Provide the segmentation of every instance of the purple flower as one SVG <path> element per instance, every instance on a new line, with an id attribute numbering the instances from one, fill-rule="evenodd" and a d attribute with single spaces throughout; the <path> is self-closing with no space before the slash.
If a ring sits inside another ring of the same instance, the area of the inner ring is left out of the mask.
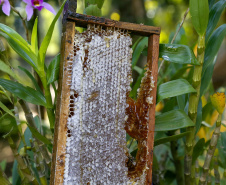
<path id="1" fill-rule="evenodd" d="M 8 17 L 10 15 L 10 11 L 11 7 L 9 1 L 10 0 L 0 0 L 0 5 L 3 4 L 2 9 L 2 10 Z"/>
<path id="2" fill-rule="evenodd" d="M 40 11 L 44 8 L 48 10 L 54 14 L 55 16 L 56 14 L 56 13 L 52 6 L 47 3 L 43 2 L 43 0 L 22 0 L 27 4 L 26 8 L 27 18 L 28 22 L 31 18 L 33 14 L 33 9 L 38 9 Z"/>

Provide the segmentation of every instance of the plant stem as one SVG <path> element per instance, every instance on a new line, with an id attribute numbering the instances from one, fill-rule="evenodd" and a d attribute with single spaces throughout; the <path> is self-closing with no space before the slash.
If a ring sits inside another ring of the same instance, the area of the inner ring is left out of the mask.
<path id="1" fill-rule="evenodd" d="M 26 25 L 25 18 L 23 18 L 19 11 L 15 8 L 12 6 L 11 5 L 11 9 L 17 14 L 18 14 L 18 15 L 21 19 L 23 23 L 24 28 L 26 33 L 26 38 L 28 42 L 29 40 L 29 33 L 28 29 Z"/>
<path id="2" fill-rule="evenodd" d="M 188 8 L 185 13 L 183 18 L 177 31 L 174 35 L 173 39 L 171 40 L 170 44 L 173 44 L 174 40 L 175 42 L 176 37 L 178 34 L 183 25 L 184 22 L 189 11 L 189 8 Z M 162 60 L 162 61 L 158 69 L 158 74 L 159 72 L 165 61 L 166 60 Z"/>
<path id="3" fill-rule="evenodd" d="M 198 160 L 196 160 L 195 167 L 195 174 L 196 184 L 200 183 L 199 182 L 199 175 L 200 177 L 199 172 L 199 165 Z"/>
<path id="4" fill-rule="evenodd" d="M 21 99 L 20 101 L 19 99 L 19 102 L 25 114 L 26 119 L 29 125 L 36 129 L 37 129 L 35 123 L 32 112 L 31 112 L 29 107 L 25 101 Z M 40 148 L 41 153 L 47 164 L 51 169 L 51 158 L 48 153 L 47 149 L 42 142 L 38 140 L 38 137 L 37 140 L 34 136 L 34 142 L 37 142 Z"/>
<path id="5" fill-rule="evenodd" d="M 217 156 L 214 156 L 214 171 L 215 181 L 215 185 L 220 185 L 220 174 L 218 170 L 218 161 Z"/>
<path id="6" fill-rule="evenodd" d="M 0 165 L 0 179 L 1 185 L 11 185 L 11 184 L 8 179 L 1 167 Z"/>
<path id="7" fill-rule="evenodd" d="M 199 185 L 204 185 L 206 182 L 211 161 L 215 151 L 218 139 L 220 134 L 221 122 L 222 115 L 219 115 L 216 123 L 216 127 L 214 131 L 209 145 L 209 149 L 208 149 L 204 164 L 203 168 L 203 172 L 199 182 Z"/>
<path id="8" fill-rule="evenodd" d="M 200 97 L 201 76 L 202 72 L 202 68 L 204 60 L 205 46 L 205 36 L 199 36 L 198 42 L 197 55 L 197 59 L 200 64 L 199 66 L 195 66 L 192 80 L 192 84 L 196 92 L 191 94 L 189 98 L 189 102 L 188 115 L 195 125 L 196 124 L 197 112 L 198 104 Z M 192 159 L 193 150 L 195 139 L 196 126 L 186 128 L 188 129 L 186 130 L 191 132 L 186 136 L 185 151 L 184 171 L 185 179 L 185 184 L 188 185 L 192 185 L 191 179 L 195 179 L 194 174 L 191 177 Z"/>
<path id="9" fill-rule="evenodd" d="M 12 150 L 14 156 L 17 161 L 21 171 L 26 179 L 34 185 L 39 185 L 39 184 L 36 178 L 35 177 L 32 172 L 26 164 L 23 159 L 19 154 L 17 150 L 16 146 L 13 140 L 10 136 L 7 136 L 8 142 Z"/>
<path id="10" fill-rule="evenodd" d="M 173 161 L 175 166 L 176 176 L 177 185 L 183 185 L 184 183 L 183 167 L 182 162 L 178 155 L 177 148 L 178 150 L 178 145 L 177 141 L 171 141 L 170 143 L 171 151 L 173 159 Z M 173 131 L 170 132 L 170 135 L 179 134 L 180 134 L 180 130 L 176 130 L 175 132 Z"/>

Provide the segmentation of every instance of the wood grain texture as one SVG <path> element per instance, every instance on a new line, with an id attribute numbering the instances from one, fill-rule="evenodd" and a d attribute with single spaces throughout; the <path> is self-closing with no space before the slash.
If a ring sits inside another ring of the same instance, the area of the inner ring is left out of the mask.
<path id="1" fill-rule="evenodd" d="M 148 152 L 147 161 L 148 167 L 146 183 L 147 185 L 151 185 L 152 183 L 152 172 L 153 158 L 154 140 L 155 120 L 155 114 L 156 98 L 157 86 L 158 66 L 159 46 L 159 35 L 154 34 L 150 36 L 148 42 L 148 51 L 147 62 L 150 67 L 151 72 L 152 70 L 152 75 L 155 82 L 154 85 L 155 86 L 151 92 L 151 96 L 153 96 L 153 103 L 149 109 L 149 118 L 148 135 L 147 142 Z"/>
<path id="2" fill-rule="evenodd" d="M 63 26 L 62 38 L 61 45 L 61 62 L 60 67 L 59 84 L 57 101 L 56 116 L 55 128 L 54 137 L 53 149 L 52 162 L 50 182 L 50 185 L 56 185 L 63 184 L 64 173 L 65 159 L 66 144 L 67 128 L 67 122 L 69 111 L 70 85 L 69 87 L 68 83 L 70 80 L 70 75 L 67 70 L 68 62 L 70 59 L 70 52 L 73 51 L 74 40 L 75 30 L 75 23 L 73 22 L 66 22 Z"/>
<path id="3" fill-rule="evenodd" d="M 87 24 L 93 24 L 102 26 L 102 28 L 112 27 L 117 29 L 128 30 L 129 32 L 129 33 L 138 35 L 143 36 L 149 36 L 153 34 L 155 34 L 159 35 L 160 33 L 160 27 L 146 26 L 148 25 L 130 23 L 117 21 L 109 19 L 107 19 L 102 17 L 98 17 L 74 13 L 69 12 L 68 15 L 67 19 L 70 21 L 74 21 L 76 22 L 76 26 L 85 27 L 87 27 Z"/>

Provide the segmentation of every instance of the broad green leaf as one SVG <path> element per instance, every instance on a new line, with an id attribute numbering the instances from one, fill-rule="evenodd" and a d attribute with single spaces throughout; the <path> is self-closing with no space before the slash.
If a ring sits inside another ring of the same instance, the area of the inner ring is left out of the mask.
<path id="1" fill-rule="evenodd" d="M 12 172 L 12 184 L 15 185 L 20 185 L 21 184 L 21 180 L 18 172 L 18 165 L 17 160 L 14 160 Z"/>
<path id="2" fill-rule="evenodd" d="M 173 110 L 156 116 L 155 125 L 155 131 L 165 131 L 174 130 L 182 128 L 185 128 L 190 126 L 194 126 L 194 124 L 191 120 L 185 113 L 184 111 L 180 110 Z"/>
<path id="3" fill-rule="evenodd" d="M 226 34 L 226 24 L 223 24 L 214 31 L 209 40 L 206 47 L 205 54 L 204 62 L 203 67 L 202 75 L 203 75 L 208 66 L 212 63 L 213 63 L 215 57 L 216 57 L 220 47 L 223 41 Z"/>
<path id="4" fill-rule="evenodd" d="M 133 52 L 132 63 L 132 68 L 133 70 L 134 66 L 136 66 L 138 60 L 143 50 L 148 47 L 148 37 L 143 37 L 145 38 L 142 38 L 136 46 Z"/>
<path id="5" fill-rule="evenodd" d="M 0 70 L 8 74 L 15 79 L 19 81 L 17 77 L 13 71 L 12 71 L 8 65 L 6 65 L 0 58 Z"/>
<path id="6" fill-rule="evenodd" d="M 176 97 L 177 98 L 177 102 L 179 109 L 184 110 L 185 106 L 185 96 L 184 95 L 181 95 Z"/>
<path id="7" fill-rule="evenodd" d="M 0 163 L 0 168 L 4 171 L 5 171 L 7 162 L 5 158 L 4 161 L 3 159 Z"/>
<path id="8" fill-rule="evenodd" d="M 199 64 L 193 52 L 190 47 L 186 46 L 187 45 L 173 44 L 160 44 L 159 47 L 159 58 L 163 58 L 166 62 L 167 61 L 175 63 L 184 64 L 199 65 Z"/>
<path id="9" fill-rule="evenodd" d="M 96 16 L 100 17 L 101 15 L 101 10 L 102 9 L 98 8 L 99 7 L 95 4 L 96 5 L 93 4 L 89 5 L 89 6 L 85 8 L 84 13 L 84 14 Z"/>
<path id="10" fill-rule="evenodd" d="M 143 69 L 137 66 L 134 66 L 134 70 L 139 73 L 139 76 L 143 71 Z"/>
<path id="11" fill-rule="evenodd" d="M 11 185 L 11 184 L 7 178 L 7 177 L 3 171 L 0 165 L 0 179 L 1 185 Z"/>
<path id="12" fill-rule="evenodd" d="M 47 74 L 47 83 L 50 84 L 57 80 L 58 80 L 60 67 L 60 54 L 58 54 L 51 62 L 49 66 L 48 65 Z"/>
<path id="13" fill-rule="evenodd" d="M 181 78 L 185 73 L 186 75 L 186 71 L 191 68 L 193 67 L 191 66 L 186 66 L 179 68 L 176 72 L 176 73 L 172 75 L 170 80 L 175 80 Z"/>
<path id="14" fill-rule="evenodd" d="M 31 39 L 31 47 L 33 52 L 37 55 L 38 55 L 38 36 L 37 32 L 38 18 L 36 18 L 35 21 L 32 32 Z"/>
<path id="15" fill-rule="evenodd" d="M 26 74 L 31 80 L 37 91 L 40 91 L 38 92 L 42 93 L 42 91 L 37 82 L 31 73 L 26 69 L 20 66 L 18 66 L 19 69 L 26 73 Z"/>
<path id="16" fill-rule="evenodd" d="M 4 79 L 0 79 L 0 85 L 13 94 L 26 101 L 34 104 L 39 105 L 46 106 L 46 101 L 44 95 L 39 92 L 29 87 L 24 87 L 22 84 L 8 80 Z"/>
<path id="17" fill-rule="evenodd" d="M 219 1 L 215 4 L 213 6 L 210 11 L 209 16 L 209 21 L 206 32 L 206 42 L 207 42 L 213 31 L 217 25 L 218 22 L 224 9 L 225 9 L 226 3 L 226 1 L 225 0 L 221 0 Z"/>
<path id="18" fill-rule="evenodd" d="M 90 5 L 95 5 L 96 4 L 99 9 L 101 9 L 104 3 L 104 0 L 85 0 L 85 7 L 88 7 Z"/>
<path id="19" fill-rule="evenodd" d="M 158 139 L 154 141 L 154 146 L 155 146 L 169 142 L 177 140 L 184 137 L 185 136 L 191 132 L 186 132 L 179 134 L 175 135 L 162 138 Z"/>
<path id="20" fill-rule="evenodd" d="M 9 44 L 16 53 L 22 58 L 37 71 L 37 67 L 36 62 L 37 64 L 37 58 L 31 49 L 31 48 L 26 46 L 26 47 L 18 41 L 14 39 L 8 35 L 4 33 L 1 33 L 0 31 L 0 35 L 4 37 L 8 42 Z"/>
<path id="21" fill-rule="evenodd" d="M 198 139 L 200 140 L 195 144 L 192 156 L 192 164 L 194 164 L 198 157 L 203 154 L 203 153 L 205 149 L 205 140 L 203 137 L 202 139 Z"/>
<path id="22" fill-rule="evenodd" d="M 7 98 L 11 103 L 12 105 L 13 103 L 10 97 L 2 86 L 0 84 L 0 89 L 3 91 L 0 91 L 0 93 L 7 97 Z"/>
<path id="23" fill-rule="evenodd" d="M 29 128 L 31 132 L 34 137 L 42 142 L 47 145 L 52 143 L 47 139 L 47 138 L 42 135 L 34 128 L 29 125 L 27 125 Z"/>
<path id="24" fill-rule="evenodd" d="M 56 22 L 58 19 L 62 11 L 63 11 L 64 5 L 66 1 L 64 1 L 55 17 L 54 18 L 48 30 L 46 35 L 45 36 L 41 44 L 38 55 L 39 56 L 38 58 L 39 60 L 38 65 L 39 69 L 44 69 L 44 63 L 47 49 L 49 45 L 50 41 L 52 37 L 53 32 Z"/>
<path id="25" fill-rule="evenodd" d="M 190 0 L 190 5 L 189 3 L 191 17 L 192 23 L 197 33 L 202 36 L 205 34 L 208 23 L 209 17 L 209 9 L 208 0 Z"/>
<path id="26" fill-rule="evenodd" d="M 210 9 L 211 9 L 213 5 L 214 5 L 216 0 L 208 0 L 209 8 Z"/>
<path id="27" fill-rule="evenodd" d="M 0 100 L 0 108 L 2 109 L 7 113 L 16 119 L 15 115 L 13 114 L 11 110 L 9 110 Z"/>
<path id="28" fill-rule="evenodd" d="M 130 95 L 129 96 L 134 99 L 136 99 L 137 93 L 137 91 L 140 86 L 141 81 L 144 76 L 145 71 L 143 68 L 143 71 L 138 78 L 135 84 L 130 92 Z"/>
<path id="29" fill-rule="evenodd" d="M 167 82 L 163 84 L 159 85 L 158 90 L 158 95 L 157 93 L 158 99 L 157 97 L 157 102 L 159 102 L 164 99 L 166 98 L 178 96 L 184 94 L 190 93 L 192 92 L 196 92 L 196 91 L 189 83 L 189 82 L 184 79 L 177 79 L 179 80 L 175 80 Z"/>

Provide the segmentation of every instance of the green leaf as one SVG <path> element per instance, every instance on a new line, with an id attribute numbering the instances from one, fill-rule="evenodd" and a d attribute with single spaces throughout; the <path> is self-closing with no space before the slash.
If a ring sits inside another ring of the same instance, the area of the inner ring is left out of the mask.
<path id="1" fill-rule="evenodd" d="M 196 126 L 196 133 L 195 134 L 198 132 L 201 126 L 202 120 L 202 102 L 200 99 L 199 102 L 197 110 Z"/>
<path id="2" fill-rule="evenodd" d="M 210 64 L 213 63 L 215 57 L 216 57 L 220 47 L 223 41 L 226 34 L 226 24 L 223 24 L 214 31 L 209 40 L 206 47 L 205 54 L 204 62 L 203 67 L 202 75 Z"/>
<path id="3" fill-rule="evenodd" d="M 0 93 L 7 97 L 7 98 L 10 102 L 12 105 L 13 103 L 10 97 L 2 86 L 0 84 L 0 89 L 2 89 L 2 91 L 0 91 Z"/>
<path id="4" fill-rule="evenodd" d="M 196 91 L 189 83 L 189 82 L 184 79 L 177 79 L 179 80 L 175 80 L 167 82 L 163 84 L 159 85 L 158 90 L 158 95 L 157 93 L 158 99 L 157 97 L 157 102 L 159 102 L 164 99 L 166 98 L 178 96 L 184 94 L 190 93 L 192 92 L 196 92 Z"/>
<path id="5" fill-rule="evenodd" d="M 0 23 L 0 31 L 2 31 L 0 34 L 2 36 L 6 39 L 14 51 L 20 56 L 33 67 L 36 69 L 37 69 L 36 62 L 37 64 L 37 58 L 36 56 L 31 49 L 30 46 L 19 34 L 9 27 L 5 25 Z"/>
<path id="6" fill-rule="evenodd" d="M 10 92 L 22 99 L 28 102 L 38 105 L 46 106 L 46 101 L 44 95 L 39 92 L 29 87 L 24 87 L 22 84 L 8 80 L 4 79 L 0 79 L 0 85 Z"/>
<path id="7" fill-rule="evenodd" d="M 10 68 L 8 65 L 6 65 L 0 58 L 0 67 L 1 65 L 0 70 L 8 74 L 15 79 L 18 80 L 17 76 L 15 74 Z"/>
<path id="8" fill-rule="evenodd" d="M 26 75 L 30 78 L 33 83 L 34 87 L 35 85 L 36 90 L 40 92 L 41 94 L 42 92 L 42 91 L 37 82 L 31 73 L 26 69 L 20 66 L 18 66 L 19 69 L 26 73 Z"/>
<path id="9" fill-rule="evenodd" d="M 143 50 L 148 47 L 148 37 L 143 37 L 145 38 L 142 38 L 136 46 L 133 52 L 132 63 L 132 68 L 133 70 L 134 66 L 136 66 L 138 60 Z"/>
<path id="10" fill-rule="evenodd" d="M 14 134 L 18 134 L 18 129 L 16 119 L 14 117 L 7 113 L 6 113 L 0 117 L 0 133 L 6 134 L 8 133 L 9 135 Z"/>
<path id="11" fill-rule="evenodd" d="M 58 80 L 60 68 L 60 54 L 58 54 L 51 62 L 49 66 L 48 65 L 47 74 L 47 80 L 48 84 L 50 84 L 57 80 Z"/>
<path id="12" fill-rule="evenodd" d="M 144 76 L 145 70 L 143 69 L 142 73 L 140 75 L 137 80 L 135 84 L 130 92 L 130 95 L 129 96 L 134 99 L 136 99 L 137 94 L 137 90 L 140 86 L 141 81 Z"/>
<path id="13" fill-rule="evenodd" d="M 143 69 L 137 66 L 134 66 L 134 69 L 138 74 L 139 72 L 139 76 L 143 71 Z"/>
<path id="14" fill-rule="evenodd" d="M 180 78 L 183 77 L 184 74 L 186 74 L 186 71 L 191 68 L 193 67 L 191 66 L 185 66 L 180 68 L 176 71 L 177 72 L 172 75 L 170 80 L 175 80 Z"/>
<path id="15" fill-rule="evenodd" d="M 166 62 L 167 61 L 175 63 L 184 64 L 199 65 L 199 64 L 193 52 L 190 47 L 186 46 L 187 45 L 173 44 L 160 44 L 159 47 L 159 58 L 163 58 Z"/>
<path id="16" fill-rule="evenodd" d="M 200 140 L 195 144 L 192 156 L 192 164 L 194 164 L 198 157 L 203 154 L 203 153 L 205 149 L 205 140 L 203 137 L 202 139 L 198 139 Z"/>
<path id="17" fill-rule="evenodd" d="M 0 165 L 0 179 L 1 185 L 11 185 L 11 184 L 7 178 Z"/>
<path id="18" fill-rule="evenodd" d="M 32 32 L 31 39 L 31 47 L 33 52 L 37 55 L 38 53 L 38 36 L 37 32 L 38 18 L 36 18 L 35 21 Z"/>
<path id="19" fill-rule="evenodd" d="M 190 0 L 190 5 L 189 3 L 190 9 L 190 11 L 192 23 L 197 33 L 202 36 L 205 34 L 208 23 L 209 15 L 209 9 L 208 0 Z"/>
<path id="20" fill-rule="evenodd" d="M 44 63 L 47 49 L 49 45 L 50 41 L 52 37 L 53 32 L 56 22 L 58 19 L 62 11 L 63 11 L 64 5 L 66 1 L 67 0 L 65 0 L 61 6 L 58 12 L 52 22 L 42 42 L 38 53 L 39 59 L 38 65 L 39 69 L 44 69 Z"/>
<path id="21" fill-rule="evenodd" d="M 34 137 L 42 142 L 47 145 L 51 144 L 51 143 L 47 138 L 42 135 L 34 128 L 29 125 L 27 125 L 29 128 L 31 132 Z"/>
<path id="22" fill-rule="evenodd" d="M 162 138 L 158 139 L 154 141 L 154 146 L 155 146 L 169 142 L 177 140 L 184 137 L 185 136 L 191 133 L 189 132 L 185 132 L 180 134 L 175 135 Z"/>
<path id="23" fill-rule="evenodd" d="M 97 5 L 98 8 L 101 9 L 104 3 L 104 0 L 85 0 L 85 7 L 88 7 L 90 5 Z"/>
<path id="24" fill-rule="evenodd" d="M 225 0 L 221 0 L 219 1 L 215 4 L 213 6 L 210 11 L 209 16 L 209 21 L 206 32 L 206 42 L 207 42 L 213 31 L 217 25 L 218 22 L 224 9 L 225 9 L 226 3 L 226 1 Z"/>
<path id="25" fill-rule="evenodd" d="M 191 126 L 194 126 L 194 124 L 191 120 L 186 114 L 183 110 L 173 110 L 156 116 L 155 125 L 155 131 L 165 131 L 174 130 Z"/>
<path id="26" fill-rule="evenodd" d="M 99 17 L 101 16 L 101 9 L 97 7 L 99 6 L 95 5 L 92 4 L 90 5 L 89 6 L 85 8 L 84 13 L 84 14 L 91 15 Z"/>
<path id="27" fill-rule="evenodd" d="M 2 109 L 7 113 L 16 119 L 15 115 L 13 114 L 11 110 L 9 110 L 0 100 L 0 108 Z"/>

